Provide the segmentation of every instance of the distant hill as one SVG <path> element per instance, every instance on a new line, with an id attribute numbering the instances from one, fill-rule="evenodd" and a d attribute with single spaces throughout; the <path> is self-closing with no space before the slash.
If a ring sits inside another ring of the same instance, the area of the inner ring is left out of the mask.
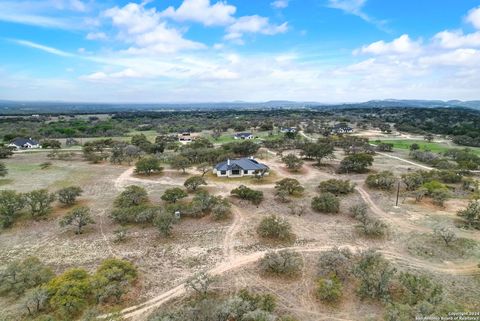
<path id="1" fill-rule="evenodd" d="M 40 102 L 29 102 L 0 100 L 0 114 L 6 115 L 19 114 L 39 114 L 48 113 L 52 114 L 67 113 L 109 113 L 121 111 L 156 111 L 187 110 L 224 109 L 270 109 L 281 108 L 285 109 L 312 108 L 376 108 L 413 107 L 433 108 L 437 107 L 448 108 L 462 107 L 476 109 L 480 110 L 480 100 L 474 101 L 468 101 L 452 100 L 448 101 L 434 100 L 403 100 L 390 99 L 386 100 L 374 100 L 365 102 L 353 103 L 337 103 L 339 104 L 312 102 L 282 101 L 252 102 L 246 102 L 240 101 L 232 102 L 200 103 L 141 103 L 137 104 L 121 103 L 92 103 L 70 102 L 48 102 L 44 101 Z"/>

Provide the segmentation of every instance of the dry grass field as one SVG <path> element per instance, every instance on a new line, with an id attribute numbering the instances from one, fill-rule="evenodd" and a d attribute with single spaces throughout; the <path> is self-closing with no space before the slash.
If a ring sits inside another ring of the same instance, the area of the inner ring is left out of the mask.
<path id="1" fill-rule="evenodd" d="M 355 294 L 355 284 L 349 284 L 339 305 L 330 306 L 320 302 L 314 295 L 316 271 L 315 267 L 319 252 L 337 246 L 348 247 L 355 251 L 371 248 L 376 248 L 395 264 L 399 270 L 412 270 L 430 275 L 444 286 L 447 296 L 457 298 L 473 309 L 479 309 L 480 285 L 478 264 L 480 260 L 480 232 L 457 227 L 455 212 L 467 204 L 467 200 L 459 198 L 447 202 L 445 208 L 438 208 L 427 202 L 416 203 L 402 196 L 399 207 L 395 207 L 395 193 L 370 190 L 363 184 L 367 174 L 338 175 L 334 172 L 343 153 L 337 152 L 337 160 L 326 160 L 321 167 L 307 162 L 299 173 L 290 173 L 273 153 L 261 160 L 272 168 L 272 174 L 263 180 L 247 179 L 221 179 L 207 174 L 207 190 L 213 194 L 228 197 L 233 205 L 233 214 L 230 220 L 217 222 L 209 217 L 198 219 L 184 219 L 174 226 L 172 238 L 162 238 L 154 227 L 129 226 L 127 241 L 120 243 L 114 243 L 114 231 L 119 227 L 109 216 L 114 198 L 128 185 L 139 185 L 146 188 L 153 203 L 162 204 L 160 197 L 168 187 L 182 186 L 186 178 L 196 173 L 194 169 L 189 169 L 186 175 L 168 168 L 160 175 L 148 177 L 134 175 L 132 167 L 86 163 L 78 156 L 70 161 L 53 161 L 49 168 L 41 169 L 41 164 L 47 161 L 46 153 L 16 154 L 5 162 L 10 174 L 0 181 L 0 189 L 12 189 L 23 192 L 44 187 L 53 192 L 65 186 L 78 185 L 85 191 L 79 201 L 92 209 L 95 222 L 81 236 L 61 228 L 57 222 L 67 210 L 56 204 L 52 215 L 48 219 L 40 221 L 21 219 L 11 228 L 0 232 L 0 260 L 3 264 L 32 255 L 37 256 L 57 272 L 61 272 L 70 267 L 84 267 L 92 271 L 105 257 L 124 258 L 133 262 L 139 268 L 140 280 L 123 305 L 125 317 L 140 321 L 157 309 L 164 309 L 185 299 L 184 281 L 197 271 L 207 271 L 220 277 L 217 288 L 230 293 L 245 287 L 277 295 L 279 309 L 304 321 L 333 320 L 382 320 L 383 306 L 375 302 L 360 301 Z M 256 262 L 268 249 L 295 248 L 303 255 L 306 264 L 300 277 L 288 280 L 264 276 L 259 273 Z M 356 192 L 342 198 L 340 213 L 333 215 L 314 213 L 310 207 L 310 199 L 318 193 L 318 183 L 329 178 L 349 179 L 356 184 Z M 372 239 L 362 236 L 356 227 L 358 223 L 348 215 L 349 207 L 363 202 L 370 206 L 369 212 L 389 225 L 389 235 L 381 239 Z M 295 239 L 287 243 L 266 242 L 258 237 L 256 228 L 261 219 L 273 213 L 287 219 L 292 225 Z M 274 182 L 286 177 L 297 178 L 305 188 L 304 196 L 293 199 L 290 204 L 279 203 L 274 197 Z M 415 165 L 377 154 L 372 171 L 392 170 L 397 176 L 415 169 Z M 230 190 L 243 184 L 264 192 L 265 200 L 258 206 L 230 197 Z M 455 230 L 461 239 L 451 248 L 446 248 L 433 235 L 433 228 L 440 223 L 446 224 Z M 0 298 L 0 315 L 12 314 L 19 308 L 15 299 Z M 302 216 L 291 215 L 290 206 L 306 208 Z M 404 157 L 403 153 L 394 152 L 393 156 Z"/>

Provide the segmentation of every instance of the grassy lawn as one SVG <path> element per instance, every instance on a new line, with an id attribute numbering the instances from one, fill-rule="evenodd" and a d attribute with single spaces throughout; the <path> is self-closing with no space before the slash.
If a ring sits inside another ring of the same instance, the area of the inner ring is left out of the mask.
<path id="1" fill-rule="evenodd" d="M 142 134 L 145 135 L 150 142 L 155 142 L 155 138 L 160 135 L 154 130 L 142 131 L 138 131 L 137 130 L 127 133 L 127 137 L 129 141 L 131 136 Z"/>
<path id="2" fill-rule="evenodd" d="M 466 146 L 460 146 L 456 145 L 454 146 L 450 146 L 444 143 L 439 143 L 433 142 L 429 143 L 423 140 L 410 140 L 381 140 L 382 143 L 389 143 L 393 144 L 394 148 L 400 149 L 409 150 L 410 146 L 415 143 L 419 145 L 422 150 L 428 149 L 434 152 L 441 153 L 453 148 L 460 148 L 458 149 L 466 148 Z M 479 156 L 480 154 L 480 148 L 472 147 L 467 147 Z M 373 143 L 377 143 L 376 139 Z"/>

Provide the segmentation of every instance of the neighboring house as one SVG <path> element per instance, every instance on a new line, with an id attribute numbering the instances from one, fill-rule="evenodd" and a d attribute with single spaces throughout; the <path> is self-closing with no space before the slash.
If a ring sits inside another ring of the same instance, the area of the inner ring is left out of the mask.
<path id="1" fill-rule="evenodd" d="M 335 125 L 331 131 L 332 134 L 337 134 L 352 133 L 354 129 L 348 126 L 340 125 Z"/>
<path id="2" fill-rule="evenodd" d="M 34 149 L 41 148 L 41 147 L 38 141 L 36 141 L 31 138 L 16 138 L 7 146 L 12 147 L 13 147 L 17 149 Z"/>
<path id="3" fill-rule="evenodd" d="M 269 167 L 257 161 L 252 157 L 250 158 L 245 158 L 230 160 L 225 161 L 218 164 L 214 167 L 213 172 L 215 174 L 219 177 L 236 177 L 253 176 L 264 173 L 264 175 L 268 175 Z"/>
<path id="4" fill-rule="evenodd" d="M 247 140 L 254 139 L 254 137 L 252 133 L 238 133 L 234 135 L 234 139 Z"/>
<path id="5" fill-rule="evenodd" d="M 289 127 L 287 128 L 281 128 L 280 132 L 281 131 L 283 133 L 296 133 L 297 131 L 297 129 L 293 127 Z"/>
<path id="6" fill-rule="evenodd" d="M 183 132 L 178 135 L 178 138 L 179 142 L 184 143 L 188 143 L 194 141 L 197 137 L 198 136 L 189 132 Z"/>

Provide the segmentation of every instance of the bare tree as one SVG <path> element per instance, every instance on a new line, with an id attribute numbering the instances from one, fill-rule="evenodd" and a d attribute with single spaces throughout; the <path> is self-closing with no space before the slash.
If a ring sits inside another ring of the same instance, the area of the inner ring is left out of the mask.
<path id="1" fill-rule="evenodd" d="M 200 272 L 198 273 L 197 273 L 189 279 L 187 281 L 185 285 L 186 288 L 192 290 L 200 296 L 202 297 L 206 297 L 210 288 L 210 287 L 216 280 L 216 278 L 205 272 Z"/>
<path id="2" fill-rule="evenodd" d="M 452 242 L 456 240 L 456 238 L 457 238 L 455 233 L 451 228 L 444 226 L 439 226 L 434 229 L 434 234 L 445 242 L 446 246 L 449 246 Z"/>

